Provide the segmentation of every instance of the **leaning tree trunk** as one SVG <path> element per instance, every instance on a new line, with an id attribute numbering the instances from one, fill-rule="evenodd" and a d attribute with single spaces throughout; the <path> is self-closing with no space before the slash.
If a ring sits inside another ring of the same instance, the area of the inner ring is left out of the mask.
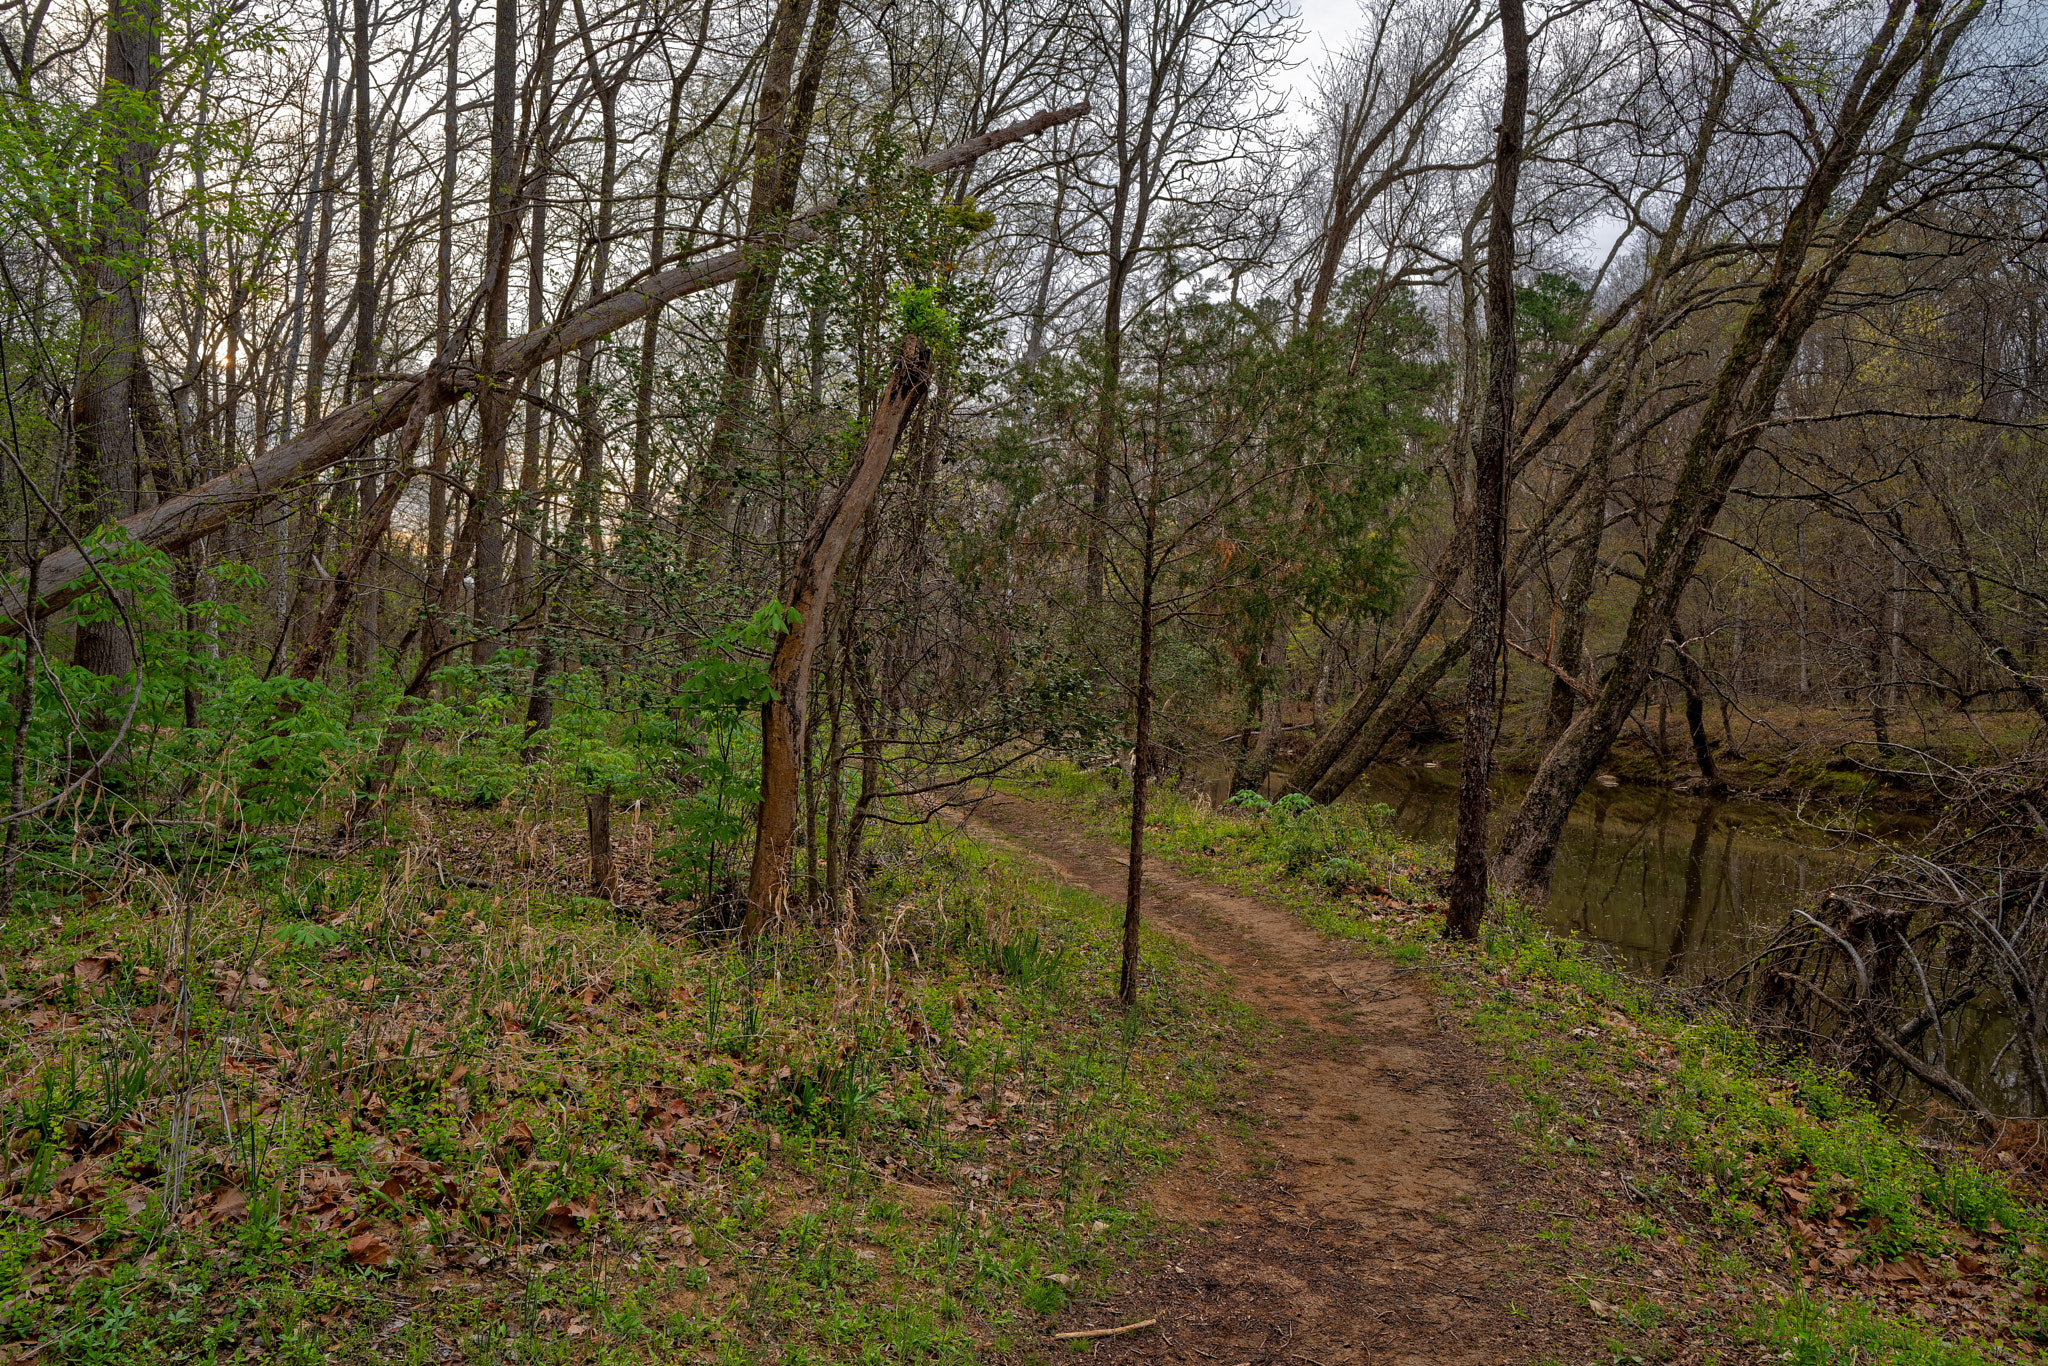
<path id="1" fill-rule="evenodd" d="M 1505 883 L 1536 891 L 1547 887 L 1554 855 L 1572 805 L 1625 726 L 1647 683 L 1717 517 L 1773 412 L 1806 336 L 1856 256 L 1852 251 L 1814 252 L 1817 242 L 1859 242 L 1882 213 L 1912 162 L 1913 135 L 1942 82 L 1949 54 L 1982 7 L 1970 7 L 1941 23 L 1935 6 L 1923 5 L 1903 30 L 1887 26 L 1873 44 L 1865 64 L 1869 77 L 1845 91 L 1834 132 L 1797 196 L 1761 287 L 1735 332 L 1680 463 L 1669 504 L 1650 549 L 1616 659 L 1588 708 L 1567 729 L 1541 763 L 1504 838 L 1500 866 Z M 1836 196 L 1864 156 L 1878 120 L 1902 88 L 1908 89 L 1893 131 L 1853 201 L 1840 213 L 1831 212 Z"/>
<path id="2" fill-rule="evenodd" d="M 1379 661 L 1366 687 L 1319 739 L 1290 775 L 1290 790 L 1314 794 L 1324 788 L 1324 778 L 1354 746 L 1381 710 L 1393 688 L 1437 622 L 1462 573 L 1463 539 L 1456 536 L 1432 568 L 1429 587 L 1406 619 L 1401 634 Z M 1350 783 L 1348 779 L 1335 789 L 1338 794 Z"/>
<path id="3" fill-rule="evenodd" d="M 826 60 L 836 34 L 839 0 L 819 0 L 800 72 L 795 67 L 810 0 L 780 0 L 773 16 L 766 63 L 757 102 L 747 230 L 749 238 L 768 237 L 763 248 L 752 253 L 730 296 L 725 338 L 726 382 L 710 443 L 714 453 L 697 500 L 700 534 L 715 537 L 741 464 L 746 415 L 765 342 L 765 325 L 779 278 L 782 245 L 789 240 L 777 230 L 793 209 Z"/>
<path id="4" fill-rule="evenodd" d="M 235 520 L 245 520 L 300 480 L 353 456 L 363 443 L 399 429 L 417 404 L 431 414 L 492 386 L 504 395 L 508 412 L 511 394 L 504 380 L 522 378 L 551 361 L 573 355 L 586 340 L 607 335 L 643 320 L 669 302 L 736 280 L 759 254 L 751 243 L 718 256 L 690 261 L 642 278 L 557 323 L 497 348 L 494 386 L 460 371 L 402 379 L 371 397 L 340 408 L 295 437 L 193 489 L 122 520 L 122 529 L 137 543 L 174 553 Z M 1049 110 L 909 162 L 908 169 L 936 175 L 968 165 L 985 155 L 1086 115 L 1085 103 Z M 76 546 L 45 555 L 40 563 L 38 617 L 60 610 L 96 586 L 91 566 Z M 825 237 L 840 206 L 832 202 L 795 214 L 778 233 L 783 246 Z M 28 610 L 25 570 L 16 570 L 0 583 L 0 635 L 17 632 Z"/>
<path id="5" fill-rule="evenodd" d="M 762 761 L 756 838 L 742 938 L 751 944 L 780 917 L 786 907 L 801 776 L 800 754 L 805 725 L 812 659 L 825 626 L 833 578 L 857 528 L 871 507 L 903 430 L 924 399 L 928 387 L 932 358 L 929 347 L 915 335 L 906 336 L 887 387 L 876 405 L 866 441 L 853 470 L 813 520 L 784 587 L 782 601 L 794 620 L 778 641 L 768 668 L 774 697 L 761 708 Z"/>

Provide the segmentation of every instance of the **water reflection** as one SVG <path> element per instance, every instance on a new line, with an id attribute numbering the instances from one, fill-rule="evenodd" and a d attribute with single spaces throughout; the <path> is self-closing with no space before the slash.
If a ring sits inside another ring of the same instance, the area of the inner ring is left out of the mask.
<path id="1" fill-rule="evenodd" d="M 1611 946 L 1638 971 L 1693 978 L 1737 963 L 1756 933 L 1773 930 L 1794 906 L 1807 904 L 1851 864 L 1850 853 L 1787 821 L 1782 808 L 1755 803 L 1687 798 L 1654 789 L 1592 787 L 1575 807 L 1560 846 L 1545 920 L 1554 926 Z M 1393 824 L 1405 837 L 1444 842 L 1455 833 L 1456 769 L 1380 765 L 1361 778 L 1344 801 L 1381 803 L 1393 809 Z M 1510 811 L 1524 784 L 1511 776 L 1497 783 L 1498 808 Z M 1227 774 L 1210 783 L 1212 801 L 1226 799 Z"/>
<path id="2" fill-rule="evenodd" d="M 1797 908 L 1810 908 L 1826 888 L 1851 879 L 1868 855 L 1792 819 L 1784 807 L 1751 802 L 1687 798 L 1657 789 L 1594 786 L 1576 804 L 1559 848 L 1548 905 L 1539 914 L 1551 926 L 1606 945 L 1638 973 L 1694 982 L 1738 967 Z M 1448 843 L 1455 834 L 1457 771 L 1452 767 L 1380 765 L 1361 778 L 1343 801 L 1381 803 L 1392 809 L 1395 829 L 1408 838 Z M 2020 1113 L 2028 1094 L 2011 1041 L 2014 1022 L 1997 1011 L 1972 1004 L 1953 1018 L 1953 1067 L 1966 1084 L 2002 1112 Z M 1519 801 L 1525 780 L 1511 774 L 1496 783 L 1496 809 L 1504 815 Z M 1206 793 L 1217 804 L 1228 798 L 1228 768 L 1204 770 Z M 1896 838 L 1916 833 L 1913 818 L 1899 817 L 1880 833 Z M 1285 786 L 1284 773 L 1269 779 L 1268 796 Z"/>

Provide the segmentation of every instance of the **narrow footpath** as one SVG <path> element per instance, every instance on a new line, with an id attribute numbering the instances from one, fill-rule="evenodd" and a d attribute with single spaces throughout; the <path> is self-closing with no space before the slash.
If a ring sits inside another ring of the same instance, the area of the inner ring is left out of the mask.
<path id="1" fill-rule="evenodd" d="M 1127 1275 L 1110 1302 L 1075 1307 L 1057 1325 L 1064 1332 L 1158 1319 L 1157 1328 L 1095 1340 L 1092 1355 L 1107 1360 L 1381 1366 L 1605 1361 L 1600 1323 L 1554 1290 L 1575 1252 L 1538 1236 L 1568 1213 L 1569 1199 L 1542 1169 L 1524 1164 L 1494 1121 L 1498 1107 L 1475 1051 L 1439 1026 L 1427 985 L 1382 959 L 1322 936 L 1283 910 L 1147 862 L 1147 924 L 1191 945 L 1229 972 L 1235 994 L 1282 1026 L 1244 1112 L 1206 1116 L 1209 1152 L 1182 1161 L 1149 1192 L 1155 1211 L 1179 1227 L 1159 1275 Z M 1129 867 L 1122 848 L 1076 831 L 1071 816 L 1007 795 L 982 804 L 969 828 L 1030 855 L 1063 880 L 1120 904 Z"/>

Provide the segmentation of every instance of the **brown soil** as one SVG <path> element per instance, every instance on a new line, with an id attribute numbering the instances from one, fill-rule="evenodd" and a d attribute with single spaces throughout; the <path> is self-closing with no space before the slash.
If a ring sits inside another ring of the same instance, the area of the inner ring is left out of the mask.
<path id="1" fill-rule="evenodd" d="M 1439 1024 L 1425 984 L 1384 961 L 1323 937 L 1282 910 L 1148 862 L 1145 912 L 1150 926 L 1189 943 L 1228 971 L 1235 994 L 1279 1024 L 1278 1038 L 1244 1105 L 1199 1120 L 1210 1141 L 1155 1183 L 1151 1205 L 1175 1226 L 1160 1266 L 1132 1269 L 1109 1299 L 1069 1309 L 1056 1329 L 1068 1331 L 1158 1319 L 1157 1327 L 1092 1342 L 1094 1355 L 1110 1360 L 1377 1366 L 1586 1360 L 1602 1336 L 1587 1310 L 1553 1290 L 1572 1251 L 1538 1243 L 1535 1236 L 1568 1201 L 1544 1173 L 1520 1164 L 1498 1127 L 1480 1056 Z M 1006 796 L 982 804 L 973 824 L 1036 857 L 1063 880 L 1118 902 L 1129 864 L 1115 844 L 1076 833 L 1062 814 Z"/>

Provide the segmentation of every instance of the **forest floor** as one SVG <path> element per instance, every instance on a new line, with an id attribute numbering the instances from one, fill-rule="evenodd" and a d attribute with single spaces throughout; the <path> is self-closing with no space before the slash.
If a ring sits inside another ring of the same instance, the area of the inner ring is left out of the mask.
<path id="1" fill-rule="evenodd" d="M 203 879 L 59 850 L 0 935 L 0 1361 L 131 1366 L 179 1361 L 815 1365 L 839 1361 L 1040 1366 L 1080 1353 L 1114 1361 L 1330 1366 L 1433 1362 L 1974 1366 L 2038 1359 L 2048 1336 L 2048 1161 L 2038 1140 L 1980 1152 L 1902 1129 L 1829 1077 L 1767 1055 L 1736 1025 L 1616 971 L 1509 909 L 1474 947 L 1441 938 L 1442 850 L 1374 825 L 1369 807 L 1221 812 L 1162 787 L 1151 816 L 1139 1008 L 1114 1001 L 1128 806 L 1095 775 L 1052 763 L 1016 775 L 971 823 L 894 827 L 859 918 L 797 925 L 749 955 L 668 889 L 667 812 L 635 809 L 614 826 L 622 886 L 610 904 L 588 897 L 580 801 L 537 787 L 490 811 L 421 797 L 393 813 L 374 845 L 306 854 L 316 823 Z"/>
<path id="2" fill-rule="evenodd" d="M 1473 1048 L 1443 1028 L 1429 987 L 1411 969 L 1324 937 L 1279 907 L 1153 865 L 1147 872 L 1148 921 L 1225 968 L 1232 994 L 1280 1027 L 1253 1094 L 1237 1115 L 1217 1119 L 1204 1158 L 1171 1168 L 1148 1192 L 1155 1210 L 1177 1229 L 1161 1272 L 1132 1275 L 1107 1299 L 1071 1316 L 1070 1331 L 1156 1319 L 1157 1331 L 1110 1338 L 1096 1350 L 1106 1360 L 1355 1363 L 1490 1363 L 1585 1359 L 1601 1338 L 1599 1321 L 1556 1289 L 1575 1248 L 1539 1245 L 1551 1211 L 1570 1196 L 1550 1175 L 1517 1160 L 1495 1121 L 1499 1104 Z M 1114 843 L 1077 832 L 1070 816 L 1014 796 L 981 804 L 974 827 L 1029 853 L 1057 877 L 1113 902 L 1123 894 L 1129 859 Z"/>

